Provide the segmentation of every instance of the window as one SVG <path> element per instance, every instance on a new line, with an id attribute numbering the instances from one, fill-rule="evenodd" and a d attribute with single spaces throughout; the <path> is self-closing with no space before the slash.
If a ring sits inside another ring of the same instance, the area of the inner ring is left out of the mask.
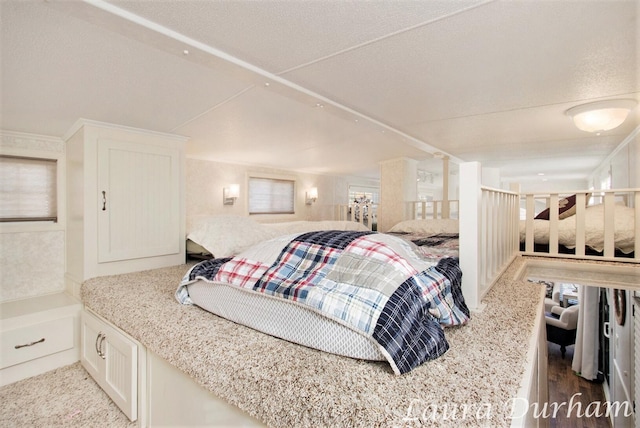
<path id="1" fill-rule="evenodd" d="M 47 159 L 0 155 L 0 222 L 43 221 L 57 222 L 57 161 L 53 159 Z"/>
<path id="2" fill-rule="evenodd" d="M 291 180 L 251 177 L 249 179 L 249 214 L 294 214 L 294 206 L 295 182 Z"/>

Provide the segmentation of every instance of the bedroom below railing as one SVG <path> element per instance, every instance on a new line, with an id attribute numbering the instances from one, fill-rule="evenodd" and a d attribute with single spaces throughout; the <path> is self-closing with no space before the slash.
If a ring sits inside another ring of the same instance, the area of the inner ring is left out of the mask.
<path id="1" fill-rule="evenodd" d="M 640 262 L 640 229 L 639 225 L 640 213 L 640 189 L 613 189 L 609 190 L 591 190 L 549 193 L 545 194 L 531 193 L 521 195 L 520 246 L 523 255 L 629 262 Z"/>

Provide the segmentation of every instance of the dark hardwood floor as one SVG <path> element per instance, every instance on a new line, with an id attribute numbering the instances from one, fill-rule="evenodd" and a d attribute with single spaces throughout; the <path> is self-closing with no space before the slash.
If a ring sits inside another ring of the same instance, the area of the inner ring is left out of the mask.
<path id="1" fill-rule="evenodd" d="M 582 406 L 581 417 L 576 416 L 577 410 L 572 411 L 571 415 L 567 417 L 567 405 L 561 407 L 555 418 L 550 418 L 550 428 L 607 428 L 611 427 L 610 421 L 605 416 L 595 417 L 585 417 L 584 412 L 592 402 L 590 409 L 595 409 L 596 403 L 605 403 L 605 398 L 602 384 L 597 382 L 591 382 L 577 375 L 572 371 L 571 367 L 574 350 L 573 346 L 567 347 L 566 358 L 562 359 L 559 345 L 548 343 L 548 357 L 549 403 L 570 403 L 573 397 L 573 403 L 581 402 Z M 579 396 L 573 395 L 580 392 Z M 577 404 L 573 409 L 578 409 Z M 587 413 L 595 413 L 592 411 Z"/>

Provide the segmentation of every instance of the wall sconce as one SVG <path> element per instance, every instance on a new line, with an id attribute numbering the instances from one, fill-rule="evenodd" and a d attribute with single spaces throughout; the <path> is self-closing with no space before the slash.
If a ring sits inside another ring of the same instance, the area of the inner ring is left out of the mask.
<path id="1" fill-rule="evenodd" d="M 589 103 L 577 106 L 569 109 L 565 113 L 572 118 L 576 127 L 587 132 L 599 132 L 611 130 L 621 125 L 626 119 L 629 113 L 637 104 L 636 100 L 626 99 L 615 99 Z"/>
<path id="2" fill-rule="evenodd" d="M 307 205 L 311 205 L 312 203 L 316 202 L 318 195 L 318 191 L 317 187 L 314 187 L 308 190 L 305 194 L 305 202 Z"/>
<path id="3" fill-rule="evenodd" d="M 239 184 L 232 184 L 227 187 L 223 188 L 223 204 L 226 205 L 232 205 L 236 202 L 235 201 L 239 196 Z"/>

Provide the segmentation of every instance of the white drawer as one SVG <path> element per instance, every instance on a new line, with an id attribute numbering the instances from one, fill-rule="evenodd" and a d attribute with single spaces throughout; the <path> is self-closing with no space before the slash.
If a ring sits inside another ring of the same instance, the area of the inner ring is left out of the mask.
<path id="1" fill-rule="evenodd" d="M 74 344 L 74 316 L 67 317 L 0 332 L 0 368 L 8 367 L 58 352 L 73 348 Z"/>

